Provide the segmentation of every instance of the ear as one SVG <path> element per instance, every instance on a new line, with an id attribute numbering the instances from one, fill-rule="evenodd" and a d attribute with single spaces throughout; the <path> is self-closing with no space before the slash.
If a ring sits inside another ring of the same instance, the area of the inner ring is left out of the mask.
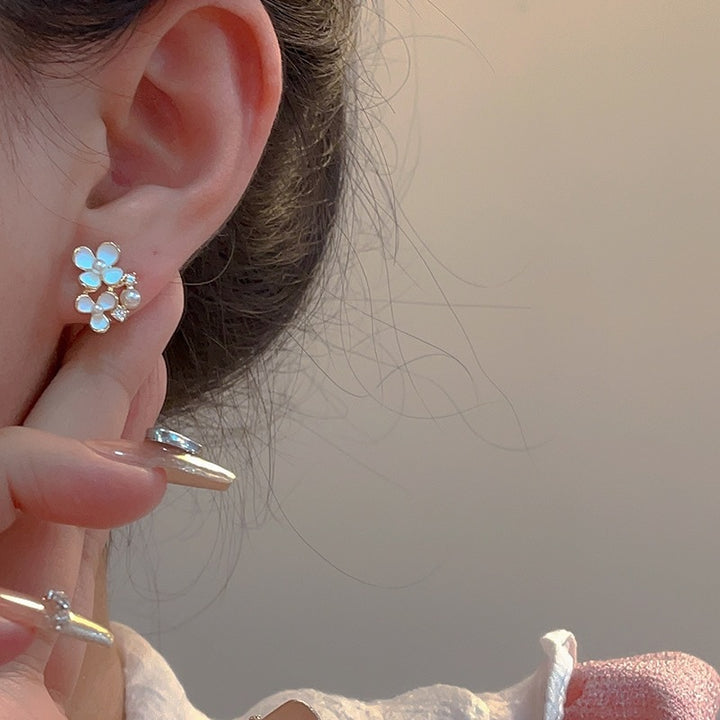
<path id="1" fill-rule="evenodd" d="M 146 303 L 173 279 L 180 267 L 219 229 L 232 212 L 249 183 L 264 150 L 278 108 L 282 87 L 282 69 L 277 37 L 261 0 L 172 0 L 146 14 L 128 38 L 97 67 L 91 84 L 97 91 L 97 119 L 107 147 L 102 179 L 97 183 L 98 173 L 88 173 L 87 199 L 78 219 L 75 243 L 95 249 L 103 242 L 112 241 L 122 249 L 121 267 L 137 273 Z M 67 292 L 77 295 L 77 284 Z M 79 321 L 75 313 L 66 322 Z M 75 308 L 71 297 L 65 307 Z"/>

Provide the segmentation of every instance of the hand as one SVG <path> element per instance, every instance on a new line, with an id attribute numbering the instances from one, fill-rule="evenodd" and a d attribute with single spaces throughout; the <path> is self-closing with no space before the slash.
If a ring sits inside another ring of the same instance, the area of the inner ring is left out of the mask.
<path id="1" fill-rule="evenodd" d="M 0 586 L 40 598 L 51 587 L 68 593 L 75 611 L 93 619 L 96 574 L 107 540 L 107 530 L 144 516 L 160 501 L 166 487 L 163 472 L 127 466 L 101 457 L 82 444 L 81 440 L 124 438 L 140 440 L 145 429 L 154 424 L 165 395 L 165 371 L 162 352 L 176 326 L 182 310 L 182 292 L 179 280 L 123 325 L 114 327 L 103 337 L 84 330 L 66 352 L 59 371 L 33 407 L 23 427 L 0 429 Z M 50 633 L 36 633 L 8 622 L 0 622 L 0 705 L 0 720 L 64 718 L 78 680 L 86 649 L 85 644 Z"/>

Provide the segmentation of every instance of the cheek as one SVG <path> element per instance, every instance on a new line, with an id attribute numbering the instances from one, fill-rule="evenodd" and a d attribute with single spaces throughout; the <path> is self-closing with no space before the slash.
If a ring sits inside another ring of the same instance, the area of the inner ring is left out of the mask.
<path id="1" fill-rule="evenodd" d="M 43 279 L 24 269 L 15 267 L 0 257 L 0 427 L 19 423 L 26 414 L 39 392 L 44 386 L 56 363 L 56 350 L 59 338 L 59 327 L 52 306 L 55 298 L 49 297 L 51 291 L 42 285 Z"/>
<path id="2" fill-rule="evenodd" d="M 72 254 L 78 229 L 76 223 L 79 209 L 85 207 L 85 199 L 77 168 L 87 166 L 79 151 L 58 140 L 58 128 L 48 128 L 43 117 L 33 115 L 30 132 L 15 132 L 5 138 L 0 120 L 0 427 L 17 423 L 22 420 L 55 369 L 59 343 L 65 327 L 81 320 L 74 308 L 78 272 L 72 264 Z"/>
<path id="3" fill-rule="evenodd" d="M 0 427 L 20 423 L 55 366 L 56 350 L 62 329 L 59 310 L 61 277 L 72 272 L 72 264 L 56 256 L 64 240 L 58 235 L 62 225 L 55 214 L 43 208 L 38 199 L 11 182 L 6 167 L 0 167 Z"/>

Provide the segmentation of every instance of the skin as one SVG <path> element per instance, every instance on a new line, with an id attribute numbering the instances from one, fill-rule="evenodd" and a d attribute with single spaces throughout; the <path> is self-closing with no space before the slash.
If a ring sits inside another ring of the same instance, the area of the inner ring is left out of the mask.
<path id="1" fill-rule="evenodd" d="M 40 76 L 31 93 L 7 90 L 2 96 L 5 123 L 0 161 L 0 230 L 3 236 L 0 291 L 3 346 L 0 369 L 0 586 L 38 596 L 53 586 L 70 594 L 76 611 L 102 622 L 108 622 L 104 553 L 109 529 L 142 517 L 160 502 L 165 487 L 163 472 L 133 468 L 100 458 L 81 443 L 88 439 L 140 439 L 159 413 L 165 389 L 165 369 L 160 356 L 182 313 L 182 296 L 177 269 L 220 228 L 247 187 L 270 133 L 281 93 L 281 61 L 276 36 L 260 0 L 173 0 L 147 16 L 119 52 L 111 47 L 89 65 L 68 61 Z M 123 678 L 118 654 L 2 622 L 0 626 L 0 718 L 123 718 Z M 84 319 L 74 310 L 78 274 L 71 262 L 73 248 L 83 245 L 96 249 L 103 241 L 114 241 L 122 250 L 121 267 L 139 272 L 144 306 L 128 321 L 100 337 L 77 324 Z"/>

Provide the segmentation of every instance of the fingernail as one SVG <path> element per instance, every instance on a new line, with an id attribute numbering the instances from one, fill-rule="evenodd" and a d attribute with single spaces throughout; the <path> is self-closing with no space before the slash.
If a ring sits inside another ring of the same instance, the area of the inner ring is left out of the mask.
<path id="1" fill-rule="evenodd" d="M 72 611 L 65 594 L 57 591 L 50 591 L 40 600 L 20 593 L 0 588 L 0 617 L 30 628 L 36 628 L 40 630 L 51 630 L 88 643 L 95 643 L 109 648 L 115 641 L 112 632 L 89 619 Z"/>
<path id="2" fill-rule="evenodd" d="M 120 441 L 86 441 L 85 445 L 102 457 L 129 465 L 151 469 L 160 468 L 164 470 L 169 483 L 203 489 L 226 491 L 237 478 L 231 471 L 202 458 L 159 443 L 148 441 L 138 443 L 122 440 Z"/>

